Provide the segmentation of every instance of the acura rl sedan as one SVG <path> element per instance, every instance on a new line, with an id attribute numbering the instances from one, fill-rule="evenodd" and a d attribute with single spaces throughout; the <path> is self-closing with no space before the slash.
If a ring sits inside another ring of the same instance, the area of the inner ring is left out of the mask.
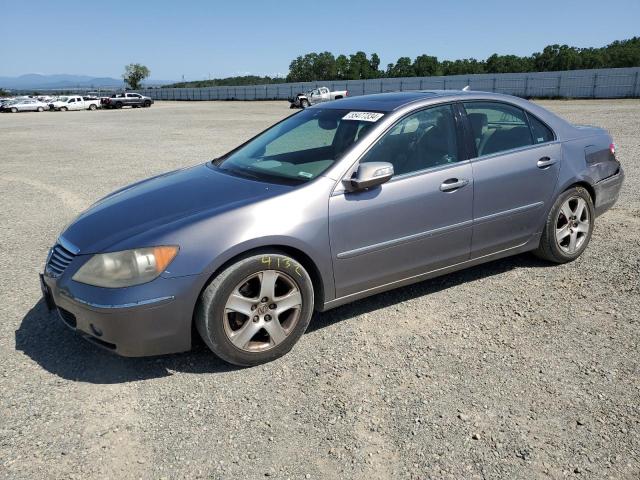
<path id="1" fill-rule="evenodd" d="M 601 128 L 574 125 L 526 100 L 498 94 L 466 91 L 425 91 L 369 95 L 323 103 L 290 116 L 218 159 L 148 179 L 116 191 L 94 204 L 67 227 L 50 251 L 40 280 L 45 300 L 65 324 L 96 344 L 125 356 L 155 355 L 189 350 L 197 333 L 217 356 L 235 365 L 248 366 L 270 361 L 288 352 L 308 327 L 314 311 L 322 311 L 380 292 L 528 250 L 551 262 L 564 263 L 574 260 L 587 248 L 597 217 L 616 202 L 624 177 L 611 136 Z"/>

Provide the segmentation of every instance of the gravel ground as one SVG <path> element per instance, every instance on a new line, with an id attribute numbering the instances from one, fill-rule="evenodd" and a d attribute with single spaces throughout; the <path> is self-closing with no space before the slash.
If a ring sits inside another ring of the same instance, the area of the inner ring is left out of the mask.
<path id="1" fill-rule="evenodd" d="M 44 309 L 37 281 L 47 250 L 65 224 L 96 199 L 118 187 L 150 175 L 211 159 L 290 112 L 285 102 L 158 103 L 150 109 L 110 111 L 0 115 L 0 193 L 0 271 L 1 316 L 0 331 L 0 478 L 156 479 L 165 478 L 253 479 L 266 477 L 299 479 L 478 478 L 640 478 L 639 258 L 640 250 L 640 101 L 559 101 L 542 103 L 572 121 L 606 127 L 614 135 L 628 177 L 617 206 L 598 220 L 591 244 L 582 257 L 570 265 L 551 266 L 524 254 L 380 295 L 316 316 L 308 332 L 289 355 L 265 366 L 236 370 L 215 359 L 201 343 L 190 353 L 146 359 L 119 358 L 81 340 Z"/>

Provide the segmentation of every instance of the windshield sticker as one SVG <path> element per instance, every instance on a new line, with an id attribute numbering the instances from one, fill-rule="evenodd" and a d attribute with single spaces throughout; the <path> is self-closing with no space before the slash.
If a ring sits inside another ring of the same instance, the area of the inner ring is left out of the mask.
<path id="1" fill-rule="evenodd" d="M 361 112 L 353 111 L 344 116 L 341 120 L 351 120 L 358 121 L 375 122 L 381 118 L 385 114 L 374 112 Z"/>

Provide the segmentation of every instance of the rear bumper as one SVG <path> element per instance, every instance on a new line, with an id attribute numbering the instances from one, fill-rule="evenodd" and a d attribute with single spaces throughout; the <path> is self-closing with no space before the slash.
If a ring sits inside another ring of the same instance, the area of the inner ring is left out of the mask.
<path id="1" fill-rule="evenodd" d="M 99 346 L 123 356 L 138 357 L 174 353 L 189 350 L 191 346 L 191 326 L 192 314 L 199 291 L 199 276 L 194 276 L 166 279 L 161 277 L 148 284 L 127 288 L 129 299 L 123 299 L 120 289 L 110 289 L 91 287 L 71 281 L 59 281 L 46 275 L 42 277 L 56 313 L 63 323 L 86 339 Z M 154 293 L 150 294 L 152 284 Z"/>
<path id="2" fill-rule="evenodd" d="M 598 182 L 594 186 L 596 204 L 595 205 L 595 210 L 596 216 L 601 215 L 613 206 L 617 200 L 625 177 L 622 167 L 621 166 L 617 173 Z"/>

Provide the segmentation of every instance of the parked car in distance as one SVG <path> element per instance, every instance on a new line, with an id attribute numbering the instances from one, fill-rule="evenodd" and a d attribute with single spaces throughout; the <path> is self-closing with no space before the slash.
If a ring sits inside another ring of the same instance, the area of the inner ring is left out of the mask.
<path id="1" fill-rule="evenodd" d="M 125 93 L 115 94 L 107 98 L 101 98 L 103 108 L 114 108 L 119 109 L 125 106 L 130 106 L 134 108 L 143 107 L 148 108 L 154 103 L 153 99 L 139 94 L 137 93 L 127 92 Z"/>
<path id="2" fill-rule="evenodd" d="M 348 96 L 348 90 L 331 92 L 328 87 L 321 87 L 307 92 L 298 94 L 290 100 L 290 108 L 305 108 L 320 103 L 344 98 Z"/>
<path id="3" fill-rule="evenodd" d="M 41 281 L 44 297 L 63 322 L 94 343 L 122 355 L 142 357 L 191 349 L 193 326 L 214 353 L 231 364 L 250 366 L 270 361 L 288 352 L 308 327 L 314 310 L 324 311 L 367 296 L 528 250 L 555 264 L 578 259 L 590 241 L 596 219 L 616 202 L 624 177 L 611 136 L 602 128 L 577 126 L 524 99 L 499 94 L 467 91 L 422 91 L 368 95 L 324 103 L 293 114 L 220 158 L 197 166 L 163 174 L 119 190 L 93 204 L 62 232 L 47 259 Z"/>
<path id="4" fill-rule="evenodd" d="M 13 97 L 3 97 L 5 98 L 0 98 L 0 108 L 6 104 L 10 102 L 12 102 L 16 99 Z"/>
<path id="5" fill-rule="evenodd" d="M 84 97 L 76 95 L 72 95 L 70 96 L 60 96 L 53 102 L 50 105 L 51 110 L 63 111 L 74 110 L 95 110 L 100 107 L 100 103 L 98 99 L 87 99 L 90 97 Z"/>
<path id="6" fill-rule="evenodd" d="M 16 99 L 3 104 L 2 107 L 2 111 L 15 113 L 23 111 L 34 111 L 41 112 L 50 109 L 48 105 L 36 99 L 26 98 L 21 99 Z"/>

